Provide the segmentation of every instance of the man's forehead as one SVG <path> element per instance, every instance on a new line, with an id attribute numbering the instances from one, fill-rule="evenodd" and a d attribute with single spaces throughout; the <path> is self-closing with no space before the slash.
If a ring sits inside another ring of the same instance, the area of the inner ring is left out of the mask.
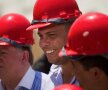
<path id="1" fill-rule="evenodd" d="M 43 28 L 38 29 L 38 33 L 45 33 L 50 32 L 48 33 L 52 32 L 56 32 L 63 31 L 60 29 L 64 29 L 64 26 L 62 25 L 54 25 L 54 26 Z"/>
<path id="2" fill-rule="evenodd" d="M 4 45 L 0 45 L 0 50 L 8 50 L 11 46 Z"/>
<path id="3" fill-rule="evenodd" d="M 45 30 L 40 30 L 39 29 L 38 34 L 44 34 L 53 33 L 57 31 L 53 29 L 50 29 L 52 30 L 47 29 Z"/>

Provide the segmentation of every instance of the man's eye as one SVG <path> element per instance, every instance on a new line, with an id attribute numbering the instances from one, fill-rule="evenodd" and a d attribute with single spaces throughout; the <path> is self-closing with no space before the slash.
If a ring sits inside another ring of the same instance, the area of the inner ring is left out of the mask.
<path id="1" fill-rule="evenodd" d="M 49 34 L 50 37 L 56 37 L 56 34 Z"/>
<path id="2" fill-rule="evenodd" d="M 0 52 L 0 55 L 6 54 L 6 52 Z"/>

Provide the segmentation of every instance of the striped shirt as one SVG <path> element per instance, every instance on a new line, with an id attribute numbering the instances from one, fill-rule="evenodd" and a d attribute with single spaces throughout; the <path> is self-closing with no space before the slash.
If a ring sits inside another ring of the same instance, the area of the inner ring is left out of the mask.
<path id="1" fill-rule="evenodd" d="M 55 86 L 57 86 L 63 84 L 62 73 L 62 69 L 60 65 L 54 65 L 54 63 L 51 67 L 49 74 L 50 77 Z M 77 77 L 73 76 L 70 83 L 71 84 L 79 85 L 79 83 L 76 78 Z"/>

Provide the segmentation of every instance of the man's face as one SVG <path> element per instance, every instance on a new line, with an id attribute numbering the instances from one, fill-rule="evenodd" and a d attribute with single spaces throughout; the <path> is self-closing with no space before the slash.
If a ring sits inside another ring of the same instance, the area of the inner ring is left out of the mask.
<path id="1" fill-rule="evenodd" d="M 92 72 L 92 70 L 86 70 L 83 66 L 79 61 L 72 61 L 72 63 L 75 69 L 75 74 L 79 82 L 80 86 L 84 88 L 84 90 L 95 90 L 93 88 L 95 84 L 94 85 L 95 81 L 94 76 Z"/>
<path id="2" fill-rule="evenodd" d="M 64 45 L 65 45 L 67 37 L 67 32 L 69 31 L 66 31 L 66 29 L 64 25 L 55 25 L 53 26 L 52 26 L 44 28 L 38 30 L 38 34 L 40 38 L 40 43 L 39 41 L 40 46 L 43 50 L 47 57 L 50 63 L 58 64 L 61 60 L 60 59 L 58 55 L 59 52 Z"/>
<path id="3" fill-rule="evenodd" d="M 22 67 L 21 66 L 22 52 L 19 53 L 19 50 L 11 46 L 0 46 L 0 78 L 3 79 L 8 76 L 11 75 L 12 77 L 15 73 L 18 74 L 18 68 Z"/>

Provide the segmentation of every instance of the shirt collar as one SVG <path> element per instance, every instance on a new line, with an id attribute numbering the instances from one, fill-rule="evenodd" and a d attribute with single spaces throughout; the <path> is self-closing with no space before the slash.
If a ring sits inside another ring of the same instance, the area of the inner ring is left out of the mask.
<path id="1" fill-rule="evenodd" d="M 1 79 L 0 80 L 0 90 L 4 90 L 3 85 Z"/>
<path id="2" fill-rule="evenodd" d="M 54 63 L 51 67 L 50 72 L 51 76 L 50 77 L 55 85 L 55 86 L 58 85 L 63 84 L 62 74 L 63 72 L 61 66 L 62 65 L 54 65 Z M 79 83 L 77 79 L 76 80 L 76 76 L 73 76 L 70 82 L 70 84 L 74 84 L 79 85 Z"/>
<path id="3" fill-rule="evenodd" d="M 35 72 L 30 66 L 28 70 L 29 71 L 27 71 L 22 79 L 17 86 L 15 90 L 16 90 L 21 87 L 24 87 L 28 89 L 31 89 L 35 76 Z"/>

